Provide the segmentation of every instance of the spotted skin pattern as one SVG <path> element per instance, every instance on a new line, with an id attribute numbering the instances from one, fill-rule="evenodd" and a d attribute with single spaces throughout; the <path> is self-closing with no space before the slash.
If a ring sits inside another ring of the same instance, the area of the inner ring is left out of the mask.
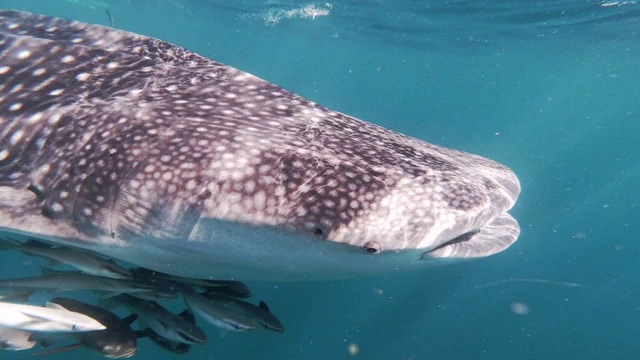
<path id="1" fill-rule="evenodd" d="M 366 252 L 417 250 L 424 257 L 483 257 L 503 250 L 516 240 L 520 228 L 508 213 L 521 191 L 516 175 L 506 167 L 485 158 L 429 144 L 328 109 L 256 77 L 160 40 L 100 26 L 15 11 L 0 11 L 0 229 L 97 250 L 111 256 L 106 247 L 125 247 L 140 240 L 159 248 L 166 242 L 218 242 L 209 222 L 246 226 L 283 232 L 284 236 L 307 245 L 327 241 L 351 248 L 365 248 Z M 254 245 L 270 246 L 266 235 Z M 466 233 L 465 241 L 453 241 Z"/>

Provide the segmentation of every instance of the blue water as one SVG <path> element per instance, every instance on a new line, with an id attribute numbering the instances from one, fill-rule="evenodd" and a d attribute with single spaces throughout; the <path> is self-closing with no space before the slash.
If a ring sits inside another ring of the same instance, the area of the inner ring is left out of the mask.
<path id="1" fill-rule="evenodd" d="M 472 152 L 500 161 L 515 170 L 522 184 L 522 194 L 512 213 L 519 221 L 523 231 L 517 243 L 505 252 L 486 259 L 408 274 L 333 283 L 249 283 L 255 297 L 264 299 L 287 327 L 285 335 L 268 332 L 223 334 L 209 327 L 209 345 L 193 347 L 188 355 L 172 355 L 141 339 L 137 358 L 238 359 L 640 359 L 639 254 L 640 216 L 640 3 L 634 1 L 381 1 L 330 0 L 319 4 L 302 1 L 112 0 L 0 0 L 0 8 L 13 8 L 108 25 L 107 8 L 113 17 L 115 27 L 167 40 L 266 79 L 334 109 L 437 144 Z M 3 277 L 23 276 L 22 262 L 38 263 L 37 259 L 3 254 L 0 270 Z M 85 349 L 49 357 L 53 359 L 99 358 Z M 24 359 L 24 353 L 1 352 L 0 359 Z"/>

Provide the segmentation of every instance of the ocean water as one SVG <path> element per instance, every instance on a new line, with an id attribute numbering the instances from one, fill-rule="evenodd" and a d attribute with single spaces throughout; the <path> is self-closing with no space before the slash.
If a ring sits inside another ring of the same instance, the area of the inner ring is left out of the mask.
<path id="1" fill-rule="evenodd" d="M 308 1 L 117 0 L 0 0 L 0 8 L 13 8 L 110 26 L 109 11 L 114 27 L 160 38 L 263 78 L 331 108 L 430 142 L 482 155 L 504 163 L 518 174 L 523 191 L 512 213 L 523 228 L 518 242 L 502 254 L 479 260 L 416 272 L 337 282 L 305 283 L 249 283 L 256 301 L 263 298 L 286 326 L 286 333 L 221 333 L 208 326 L 209 343 L 182 355 L 170 355 L 142 338 L 136 359 L 244 359 L 640 359 L 639 254 L 640 220 L 640 1 L 409 1 Z M 1 253 L 0 272 L 4 278 L 36 274 L 43 262 L 26 256 Z M 100 358 L 86 349 L 50 356 L 51 360 Z M 25 359 L 28 352 L 0 352 L 0 359 Z"/>

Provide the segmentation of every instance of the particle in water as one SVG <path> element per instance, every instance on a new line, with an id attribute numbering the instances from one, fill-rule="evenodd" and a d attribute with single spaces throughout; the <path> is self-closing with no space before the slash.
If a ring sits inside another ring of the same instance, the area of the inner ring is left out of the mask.
<path id="1" fill-rule="evenodd" d="M 530 310 L 528 305 L 524 304 L 525 303 L 513 302 L 510 307 L 512 312 L 519 315 L 525 315 L 529 314 Z"/>
<path id="2" fill-rule="evenodd" d="M 359 352 L 359 346 L 355 343 L 350 343 L 348 346 L 348 351 L 351 356 L 356 356 Z"/>

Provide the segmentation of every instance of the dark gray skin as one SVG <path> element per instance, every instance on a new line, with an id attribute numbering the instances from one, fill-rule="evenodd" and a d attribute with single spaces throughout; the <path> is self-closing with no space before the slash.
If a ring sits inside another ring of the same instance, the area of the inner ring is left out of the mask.
<path id="1" fill-rule="evenodd" d="M 82 346 L 89 348 L 97 352 L 106 357 L 116 359 L 132 357 L 137 352 L 137 333 L 129 326 L 136 318 L 129 319 L 129 322 L 120 318 L 116 315 L 102 308 L 84 303 L 76 300 L 61 297 L 57 297 L 49 301 L 72 311 L 78 312 L 89 316 L 97 320 L 106 326 L 105 330 L 85 332 L 74 336 Z"/>
<path id="2" fill-rule="evenodd" d="M 255 317 L 262 326 L 266 329 L 282 333 L 284 332 L 284 326 L 276 316 L 272 314 L 268 306 L 264 301 L 260 301 L 258 306 L 242 300 L 238 299 L 219 293 L 214 290 L 211 290 L 200 294 L 200 295 L 216 303 L 222 303 L 229 302 L 233 304 L 244 314 L 250 317 Z"/>
<path id="3" fill-rule="evenodd" d="M 180 277 L 144 268 L 138 268 L 130 269 L 136 282 L 155 286 L 162 289 L 168 289 L 175 292 L 176 287 L 176 283 L 190 285 L 202 288 L 206 291 L 212 291 L 224 294 L 228 296 L 239 298 L 247 298 L 251 296 L 251 291 L 245 284 L 239 281 L 212 280 L 189 278 Z"/>

